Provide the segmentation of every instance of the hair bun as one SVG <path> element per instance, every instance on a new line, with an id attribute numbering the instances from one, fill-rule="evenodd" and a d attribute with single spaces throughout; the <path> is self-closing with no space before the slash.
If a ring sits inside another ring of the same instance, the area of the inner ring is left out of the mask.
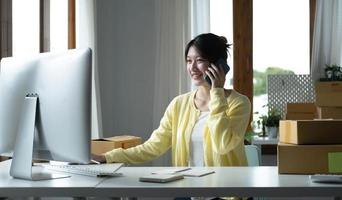
<path id="1" fill-rule="evenodd" d="M 222 36 L 219 36 L 220 40 L 225 44 L 227 44 L 228 41 L 227 41 L 226 37 Z"/>

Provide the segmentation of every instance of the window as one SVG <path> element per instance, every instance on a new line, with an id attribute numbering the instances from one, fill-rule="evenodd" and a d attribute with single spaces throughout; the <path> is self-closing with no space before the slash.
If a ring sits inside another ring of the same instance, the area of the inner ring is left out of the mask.
<path id="1" fill-rule="evenodd" d="M 12 36 L 13 44 L 13 49 L 12 56 L 21 56 L 23 55 L 39 53 L 39 0 L 24 0 L 26 1 L 18 0 L 12 0 L 12 7 L 13 9 L 12 14 L 12 18 L 13 38 Z"/>
<path id="2" fill-rule="evenodd" d="M 13 28 L 12 35 L 13 50 L 12 55 L 16 56 L 34 54 L 44 51 L 60 51 L 68 49 L 68 43 L 69 23 L 74 27 L 74 23 L 70 23 L 75 19 L 69 19 L 69 12 L 76 12 L 72 9 L 69 9 L 70 3 L 74 3 L 74 0 L 51 0 L 47 1 L 41 0 L 13 0 L 12 5 L 12 24 Z M 40 3 L 44 3 L 41 6 Z"/>
<path id="3" fill-rule="evenodd" d="M 310 24 L 309 1 L 297 1 L 279 0 L 253 0 L 253 70 L 254 74 L 253 81 L 254 88 L 253 111 L 265 114 L 267 113 L 267 107 L 262 107 L 267 104 L 266 83 L 267 74 L 291 73 L 298 74 L 309 74 L 310 70 Z M 258 119 L 258 115 L 254 115 L 254 120 Z"/>
<path id="4" fill-rule="evenodd" d="M 50 0 L 50 51 L 60 51 L 68 49 L 68 0 Z"/>
<path id="5" fill-rule="evenodd" d="M 210 32 L 220 36 L 225 36 L 230 44 L 233 44 L 233 29 L 232 0 L 211 0 L 210 3 Z M 232 46 L 230 50 L 229 49 L 230 54 L 228 54 L 228 64 L 230 67 L 230 72 L 227 74 L 226 79 L 225 88 L 233 88 L 233 80 L 232 82 L 233 76 L 233 51 Z"/>

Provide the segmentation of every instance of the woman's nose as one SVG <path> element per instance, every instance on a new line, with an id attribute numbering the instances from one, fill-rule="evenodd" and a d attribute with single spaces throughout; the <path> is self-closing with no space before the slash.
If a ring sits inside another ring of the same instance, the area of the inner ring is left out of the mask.
<path id="1" fill-rule="evenodd" d="M 197 69 L 197 65 L 196 61 L 194 61 L 190 64 L 190 68 L 193 69 Z"/>

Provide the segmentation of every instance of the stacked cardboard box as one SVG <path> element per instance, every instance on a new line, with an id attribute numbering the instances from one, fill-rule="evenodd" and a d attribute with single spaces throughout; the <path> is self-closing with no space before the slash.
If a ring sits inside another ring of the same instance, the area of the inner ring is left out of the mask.
<path id="1" fill-rule="evenodd" d="M 342 120 L 284 120 L 280 122 L 279 133 L 278 156 L 278 165 L 279 173 L 302 174 L 325 173 L 342 173 Z"/>
<path id="2" fill-rule="evenodd" d="M 99 139 L 95 139 L 91 141 L 91 152 L 94 154 L 101 154 L 116 148 L 123 148 L 125 149 L 136 146 L 140 144 L 141 144 L 141 138 L 139 137 L 127 135 L 120 135 L 122 136 L 117 136 L 106 138 Z"/>
<path id="3" fill-rule="evenodd" d="M 8 157 L 0 156 L 0 162 L 10 159 Z"/>
<path id="4" fill-rule="evenodd" d="M 286 112 L 285 119 L 288 120 L 308 120 L 316 118 L 316 107 L 314 103 L 287 103 L 286 108 Z"/>
<path id="5" fill-rule="evenodd" d="M 318 108 L 318 118 L 321 119 L 342 119 L 342 83 L 341 81 L 339 82 L 336 81 L 332 82 L 318 82 L 315 84 L 316 100 L 316 104 Z"/>

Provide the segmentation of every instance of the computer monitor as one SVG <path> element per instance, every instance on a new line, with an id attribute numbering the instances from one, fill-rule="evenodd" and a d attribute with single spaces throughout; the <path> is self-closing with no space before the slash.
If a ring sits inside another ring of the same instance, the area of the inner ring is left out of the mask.
<path id="1" fill-rule="evenodd" d="M 4 58 L 1 60 L 0 73 L 0 153 L 4 153 L 13 151 L 13 158 L 10 173 L 14 178 L 33 179 L 46 179 L 53 178 L 48 174 L 36 174 L 32 172 L 32 159 L 54 160 L 67 162 L 86 163 L 90 162 L 91 120 L 91 49 L 83 49 L 69 50 L 65 52 L 57 53 L 42 53 L 34 56 L 26 57 L 16 57 Z"/>

